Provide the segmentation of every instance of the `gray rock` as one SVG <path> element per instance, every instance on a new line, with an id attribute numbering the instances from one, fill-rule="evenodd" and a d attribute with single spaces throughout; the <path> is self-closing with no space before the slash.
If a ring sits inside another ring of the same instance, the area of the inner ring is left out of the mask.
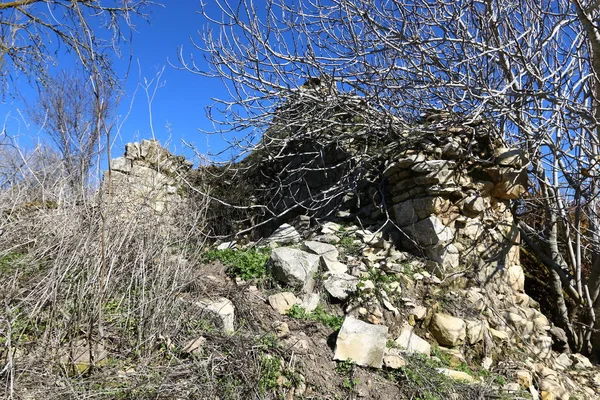
<path id="1" fill-rule="evenodd" d="M 429 259 L 438 263 L 445 269 L 453 269 L 457 268 L 460 264 L 460 256 L 459 252 L 457 248 L 454 244 L 450 243 L 451 244 L 440 244 L 426 248 L 425 253 Z"/>
<path id="2" fill-rule="evenodd" d="M 425 173 L 438 172 L 444 169 L 454 169 L 456 166 L 456 162 L 447 160 L 428 160 L 430 161 L 425 161 L 415 164 L 411 168 L 414 172 L 421 173 Z"/>
<path id="3" fill-rule="evenodd" d="M 294 227 L 288 224 L 283 224 L 278 228 L 273 233 L 267 240 L 267 242 L 274 243 L 282 244 L 297 243 L 301 241 L 301 237 Z"/>
<path id="4" fill-rule="evenodd" d="M 125 173 L 130 173 L 132 169 L 132 162 L 131 160 L 124 157 L 118 157 L 120 158 L 115 158 L 111 160 L 111 168 L 113 171 L 117 171 Z"/>
<path id="5" fill-rule="evenodd" d="M 194 303 L 201 311 L 202 317 L 210 319 L 216 326 L 221 328 L 224 332 L 229 333 L 234 332 L 234 318 L 235 308 L 233 304 L 229 299 L 222 297 L 218 297 L 214 299 L 204 298 Z"/>
<path id="6" fill-rule="evenodd" d="M 376 368 L 381 368 L 383 363 L 383 358 L 387 340 L 388 327 L 381 325 L 373 325 L 362 321 L 353 317 L 347 316 L 338 334 L 336 344 L 334 359 L 342 361 L 351 360 L 358 365 Z"/>
<path id="7" fill-rule="evenodd" d="M 323 285 L 327 292 L 333 297 L 343 301 L 347 299 L 350 294 L 356 292 L 359 279 L 351 275 L 344 273 L 339 273 L 337 274 L 331 274 L 323 281 Z"/>
<path id="8" fill-rule="evenodd" d="M 330 244 L 314 241 L 304 241 L 304 248 L 309 252 L 321 256 L 324 260 L 333 261 L 337 261 L 339 253 L 336 247 Z"/>
<path id="9" fill-rule="evenodd" d="M 320 295 L 316 293 L 306 293 L 308 294 L 304 294 L 301 296 L 301 300 L 300 307 L 301 307 L 308 313 L 310 313 L 314 311 L 318 306 L 320 301 Z"/>
<path id="10" fill-rule="evenodd" d="M 292 286 L 301 286 L 305 292 L 311 292 L 314 287 L 314 275 L 318 270 L 320 257 L 297 249 L 284 247 L 277 248 L 272 251 L 269 263 L 275 278 L 281 283 Z"/>
<path id="11" fill-rule="evenodd" d="M 188 341 L 182 351 L 185 353 L 198 355 L 202 354 L 202 351 L 205 345 L 207 340 L 205 337 L 201 336 L 197 338 L 189 341 Z"/>
<path id="12" fill-rule="evenodd" d="M 498 154 L 495 161 L 497 165 L 503 166 L 507 166 L 519 169 L 527 165 L 529 161 L 526 155 L 522 150 L 518 149 L 499 149 Z"/>
<path id="13" fill-rule="evenodd" d="M 446 243 L 452 241 L 455 235 L 455 230 L 453 228 L 445 226 L 436 216 L 431 216 L 412 225 L 402 228 L 418 245 L 425 246 L 432 246 L 441 243 Z"/>

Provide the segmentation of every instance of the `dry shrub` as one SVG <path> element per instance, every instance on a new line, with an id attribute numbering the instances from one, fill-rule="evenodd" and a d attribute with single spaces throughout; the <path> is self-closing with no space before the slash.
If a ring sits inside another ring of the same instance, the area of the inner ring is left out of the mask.
<path id="1" fill-rule="evenodd" d="M 135 213 L 126 215 L 118 211 L 118 205 L 107 205 L 99 195 L 89 196 L 76 203 L 24 199 L 14 195 L 28 192 L 28 188 L 14 186 L 0 193 L 0 298 L 2 310 L 0 320 L 0 373 L 6 383 L 6 396 L 16 398 L 25 394 L 25 388 L 48 397 L 48 389 L 58 397 L 85 398 L 76 387 L 58 387 L 54 384 L 75 374 L 92 376 L 98 367 L 126 359 L 138 363 L 156 356 L 158 338 L 165 334 L 165 330 L 182 324 L 176 303 L 178 294 L 194 277 L 194 259 L 202 249 L 206 203 L 182 201 L 169 217 L 161 217 L 142 207 Z M 90 368 L 79 369 L 67 359 L 82 348 L 89 348 Z M 48 198 L 56 198 L 54 189 L 63 190 L 54 185 L 42 190 Z"/>

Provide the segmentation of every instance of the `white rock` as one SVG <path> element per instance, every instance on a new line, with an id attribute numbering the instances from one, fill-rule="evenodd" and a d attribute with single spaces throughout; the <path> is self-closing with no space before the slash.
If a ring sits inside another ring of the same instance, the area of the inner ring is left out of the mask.
<path id="1" fill-rule="evenodd" d="M 234 318 L 235 308 L 233 304 L 229 299 L 223 297 L 219 297 L 214 299 L 206 298 L 200 300 L 194 303 L 202 311 L 202 317 L 207 317 L 225 332 L 230 333 L 234 331 Z"/>
<path id="2" fill-rule="evenodd" d="M 445 368 L 436 368 L 436 371 L 439 373 L 449 377 L 454 380 L 461 381 L 469 383 L 471 383 L 475 382 L 475 379 L 470 375 L 464 372 L 460 371 L 453 370 Z"/>
<path id="3" fill-rule="evenodd" d="M 574 368 L 582 370 L 587 369 L 592 369 L 593 365 L 592 364 L 588 358 L 578 353 L 571 355 L 571 358 L 574 364 Z"/>
<path id="4" fill-rule="evenodd" d="M 221 250 L 230 249 L 234 248 L 236 246 L 236 242 L 234 241 L 227 241 L 229 242 L 224 242 L 220 244 L 217 246 L 217 250 Z"/>
<path id="5" fill-rule="evenodd" d="M 429 329 L 439 344 L 446 346 L 455 346 L 463 343 L 466 337 L 466 325 L 464 320 L 442 313 L 435 313 L 432 318 Z"/>
<path id="6" fill-rule="evenodd" d="M 489 371 L 493 363 L 493 359 L 489 357 L 485 357 L 482 361 L 482 368 Z"/>
<path id="7" fill-rule="evenodd" d="M 321 256 L 325 260 L 333 261 L 334 262 L 338 260 L 339 253 L 336 247 L 330 244 L 313 241 L 308 241 L 304 242 L 305 249 L 309 252 Z"/>
<path id="8" fill-rule="evenodd" d="M 524 286 L 525 278 L 523 270 L 521 266 L 516 264 L 512 264 L 506 272 L 506 280 L 509 286 L 515 291 L 521 292 L 524 290 Z"/>
<path id="9" fill-rule="evenodd" d="M 324 223 L 321 229 L 321 233 L 326 234 L 334 234 L 340 231 L 341 227 L 339 224 L 332 222 L 328 222 Z"/>
<path id="10" fill-rule="evenodd" d="M 347 273 L 348 269 L 347 265 L 338 261 L 334 261 L 326 259 L 322 259 L 322 263 L 325 269 L 329 272 L 330 272 L 334 274 Z"/>
<path id="11" fill-rule="evenodd" d="M 517 370 L 515 373 L 515 378 L 516 380 L 521 386 L 525 388 L 529 388 L 533 383 L 533 378 L 531 372 L 524 370 Z"/>
<path id="12" fill-rule="evenodd" d="M 268 301 L 272 308 L 276 311 L 281 314 L 285 314 L 295 305 L 299 304 L 300 300 L 291 292 L 281 292 L 269 296 Z"/>
<path id="13" fill-rule="evenodd" d="M 118 157 L 120 158 L 115 158 L 111 160 L 111 168 L 113 171 L 117 171 L 125 173 L 127 173 L 131 172 L 132 168 L 132 161 L 129 159 L 122 157 Z"/>
<path id="14" fill-rule="evenodd" d="M 423 306 L 419 305 L 415 305 L 411 307 L 410 308 L 409 313 L 414 316 L 416 320 L 424 320 L 427 314 L 427 308 Z"/>
<path id="15" fill-rule="evenodd" d="M 398 369 L 406 366 L 406 360 L 400 355 L 390 354 L 384 355 L 383 362 L 385 366 L 386 367 L 392 369 Z"/>
<path id="16" fill-rule="evenodd" d="M 283 247 L 277 248 L 272 251 L 269 263 L 272 269 L 274 277 L 279 281 L 290 286 L 301 286 L 305 292 L 311 292 L 314 287 L 314 275 L 318 270 L 320 257 L 297 249 Z"/>
<path id="17" fill-rule="evenodd" d="M 533 339 L 533 343 L 535 347 L 534 354 L 543 359 L 548 358 L 552 353 L 552 341 L 551 337 L 547 336 L 539 336 Z"/>
<path id="18" fill-rule="evenodd" d="M 460 256 L 459 252 L 457 248 L 454 244 L 450 243 L 451 244 L 440 244 L 429 247 L 425 249 L 425 251 L 427 258 L 440 264 L 445 268 L 449 268 L 453 269 L 458 267 L 460 264 Z"/>
<path id="19" fill-rule="evenodd" d="M 278 228 L 277 228 L 267 240 L 267 242 L 282 244 L 297 243 L 301 241 L 301 237 L 294 227 L 288 224 L 283 224 Z"/>
<path id="20" fill-rule="evenodd" d="M 569 357 L 567 354 L 563 353 L 554 359 L 554 367 L 558 370 L 564 370 L 570 368 L 573 363 L 573 362 Z"/>
<path id="21" fill-rule="evenodd" d="M 300 307 L 302 307 L 307 313 L 311 313 L 312 312 L 317 308 L 320 301 L 320 295 L 316 293 L 308 293 L 301 296 L 301 302 Z"/>
<path id="22" fill-rule="evenodd" d="M 327 292 L 333 297 L 343 301 L 347 299 L 350 294 L 356 292 L 359 280 L 355 277 L 345 273 L 340 274 L 331 274 L 323 281 L 323 285 Z"/>
<path id="23" fill-rule="evenodd" d="M 429 356 L 431 352 L 431 347 L 429 343 L 415 334 L 412 329 L 408 328 L 404 328 L 399 337 L 395 341 L 397 345 L 408 353 L 411 354 L 417 353 L 422 354 Z"/>
<path id="24" fill-rule="evenodd" d="M 377 368 L 381 368 L 383 361 L 383 357 L 386 346 L 388 327 L 381 325 L 373 325 L 359 320 L 351 316 L 347 316 L 338 334 L 336 344 L 334 359 L 342 361 L 350 360 L 359 365 Z"/>
<path id="25" fill-rule="evenodd" d="M 484 334 L 484 325 L 481 321 L 475 320 L 477 321 L 471 320 L 466 320 L 466 335 L 467 343 L 472 345 L 478 343 L 483 340 Z"/>

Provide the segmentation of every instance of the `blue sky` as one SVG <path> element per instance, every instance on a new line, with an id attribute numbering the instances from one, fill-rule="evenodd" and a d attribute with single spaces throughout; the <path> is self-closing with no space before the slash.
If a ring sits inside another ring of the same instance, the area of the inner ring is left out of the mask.
<path id="1" fill-rule="evenodd" d="M 177 48 L 183 45 L 184 54 L 194 53 L 196 61 L 202 60 L 200 53 L 193 48 L 189 38 L 199 39 L 198 32 L 202 30 L 204 22 L 198 12 L 200 8 L 200 0 L 165 1 L 164 7 L 153 7 L 149 21 L 137 21 L 132 46 L 133 57 L 128 78 L 125 83 L 125 95 L 116 114 L 123 117 L 129 113 L 114 142 L 113 156 L 119 156 L 124 150 L 124 144 L 131 141 L 152 138 L 149 116 L 148 101 L 143 88 L 144 80 L 156 82 L 158 72 L 164 69 L 152 104 L 154 135 L 163 143 L 168 143 L 170 149 L 178 153 L 190 154 L 181 143 L 181 139 L 194 143 L 203 154 L 209 149 L 216 150 L 222 143 L 218 136 L 208 137 L 198 129 L 210 130 L 211 126 L 205 115 L 205 107 L 212 103 L 211 98 L 225 95 L 222 84 L 219 80 L 205 78 L 171 67 L 169 61 L 177 66 Z M 25 115 L 24 104 L 21 100 L 6 96 L 0 100 L 0 119 L 5 123 L 9 134 L 17 136 L 20 144 L 29 146 L 44 138 L 38 127 L 31 125 Z M 119 75 L 124 76 L 128 66 L 130 50 L 124 46 L 122 59 L 115 61 Z M 34 92 L 24 79 L 20 79 L 19 90 L 30 104 L 35 101 Z M 59 57 L 59 63 L 68 64 Z"/>

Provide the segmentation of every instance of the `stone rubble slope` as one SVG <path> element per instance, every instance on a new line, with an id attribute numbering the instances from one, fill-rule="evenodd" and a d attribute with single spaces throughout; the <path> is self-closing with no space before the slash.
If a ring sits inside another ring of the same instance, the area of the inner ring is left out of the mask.
<path id="1" fill-rule="evenodd" d="M 310 296 L 322 304 L 329 302 L 339 305 L 345 317 L 331 353 L 331 360 L 351 362 L 362 367 L 393 369 L 404 369 L 411 353 L 435 359 L 432 349 L 450 360 L 450 368 L 437 368 L 437 372 L 462 383 L 480 384 L 482 378 L 451 367 L 477 362 L 473 369 L 499 371 L 507 381 L 495 387 L 498 392 L 526 395 L 534 399 L 597 399 L 600 388 L 600 370 L 579 354 L 557 353 L 552 347 L 555 341 L 550 331 L 556 329 L 538 309 L 537 304 L 509 279 L 495 283 L 496 292 L 486 290 L 466 281 L 453 281 L 442 272 L 436 275 L 429 272 L 432 262 L 398 250 L 378 232 L 326 222 L 318 231 L 304 234 L 309 238 L 296 243 L 291 247 L 287 244 L 278 245 L 272 240 L 267 241 L 273 249 L 269 265 L 281 289 L 266 297 L 268 302 L 284 319 L 276 324 L 279 338 L 290 334 L 285 316 L 295 306 L 303 306 L 302 297 Z M 343 244 L 332 244 L 331 234 L 343 239 Z M 344 267 L 330 270 L 331 263 L 338 263 Z M 300 342 L 299 348 L 310 346 L 307 342 Z M 281 254 L 294 255 L 285 258 Z"/>

